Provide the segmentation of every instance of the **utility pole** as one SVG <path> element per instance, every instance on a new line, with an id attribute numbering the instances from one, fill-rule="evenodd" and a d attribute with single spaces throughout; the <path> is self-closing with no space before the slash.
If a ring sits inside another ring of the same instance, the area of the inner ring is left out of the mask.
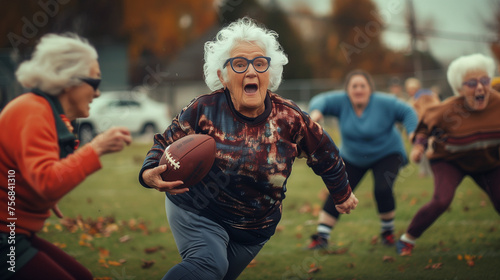
<path id="1" fill-rule="evenodd" d="M 407 0 L 408 10 L 408 25 L 409 31 L 411 38 L 411 53 L 413 60 L 413 64 L 414 76 L 418 79 L 423 83 L 422 64 L 421 65 L 420 55 L 417 49 L 418 32 L 417 30 L 416 23 L 415 12 L 413 4 L 413 0 Z"/>

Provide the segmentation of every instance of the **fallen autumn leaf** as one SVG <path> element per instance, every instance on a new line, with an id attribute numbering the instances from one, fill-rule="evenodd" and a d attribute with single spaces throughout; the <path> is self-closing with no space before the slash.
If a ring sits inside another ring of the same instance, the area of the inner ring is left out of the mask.
<path id="1" fill-rule="evenodd" d="M 146 269 L 147 269 L 154 265 L 155 261 L 153 260 L 142 260 L 141 268 Z"/>

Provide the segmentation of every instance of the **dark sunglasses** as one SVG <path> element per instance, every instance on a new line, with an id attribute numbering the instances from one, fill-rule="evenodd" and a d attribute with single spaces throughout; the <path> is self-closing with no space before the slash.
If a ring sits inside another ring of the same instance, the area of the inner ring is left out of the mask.
<path id="1" fill-rule="evenodd" d="M 94 90 L 95 91 L 97 90 L 101 81 L 101 79 L 97 79 L 91 78 L 85 77 L 87 78 L 78 78 L 82 81 L 87 84 L 91 86 Z"/>
<path id="2" fill-rule="evenodd" d="M 478 80 L 479 79 L 471 79 L 467 81 L 463 82 L 463 85 L 465 85 L 472 89 L 475 89 L 478 85 L 480 82 L 483 86 L 487 86 L 491 84 L 490 83 L 491 79 L 488 77 L 483 77 Z"/>

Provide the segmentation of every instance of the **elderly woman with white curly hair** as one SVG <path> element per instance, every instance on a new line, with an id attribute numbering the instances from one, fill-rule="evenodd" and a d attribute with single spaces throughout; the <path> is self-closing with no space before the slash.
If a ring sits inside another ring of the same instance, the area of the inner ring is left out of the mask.
<path id="1" fill-rule="evenodd" d="M 2 257 L 0 279 L 92 279 L 91 273 L 73 258 L 57 247 L 36 235 L 42 228 L 52 209 L 62 218 L 62 214 L 55 205 L 62 197 L 76 187 L 88 176 L 101 168 L 100 155 L 119 151 L 132 140 L 129 131 L 124 128 L 112 128 L 77 150 L 77 142 L 73 131 L 72 120 L 89 115 L 89 104 L 100 95 L 98 88 L 101 77 L 96 51 L 87 41 L 73 34 L 58 35 L 49 34 L 42 37 L 35 50 L 31 59 L 22 63 L 16 73 L 17 79 L 29 92 L 21 95 L 10 102 L 0 113 L 0 126 L 2 130 L 0 137 L 0 197 L 0 207 L 5 210 L 0 213 L 0 250 Z"/>
<path id="2" fill-rule="evenodd" d="M 428 156 L 434 176 L 434 194 L 430 202 L 423 206 L 413 218 L 405 234 L 403 234 L 397 244 L 397 252 L 402 255 L 410 255 L 414 247 L 416 241 L 439 217 L 451 204 L 456 189 L 465 176 L 470 176 L 476 183 L 489 197 L 493 204 L 496 211 L 500 213 L 500 94 L 490 88 L 490 82 L 495 70 L 495 63 L 492 59 L 481 54 L 474 54 L 466 56 L 459 57 L 450 64 L 447 75 L 449 83 L 455 95 L 449 98 L 440 104 L 427 109 L 416 129 L 413 141 L 414 145 L 410 156 L 412 160 L 418 162 L 425 151 L 429 147 Z"/>
<path id="3" fill-rule="evenodd" d="M 296 157 L 307 157 L 307 163 L 324 181 L 340 212 L 348 213 L 357 206 L 357 199 L 351 191 L 344 165 L 335 144 L 325 131 L 294 103 L 273 93 L 281 83 L 283 67 L 288 60 L 277 40 L 277 34 L 258 25 L 251 19 L 245 17 L 236 21 L 219 31 L 215 39 L 205 44 L 205 80 L 212 93 L 199 96 L 180 112 L 163 134 L 155 134 L 153 147 L 147 155 L 139 176 L 142 185 L 166 193 L 166 212 L 182 261 L 170 269 L 163 279 L 236 279 L 274 233 L 282 213 L 282 201 L 285 197 L 286 183 Z M 199 183 L 186 190 L 181 181 L 163 182 L 160 176 L 167 166 L 158 164 L 165 148 L 178 139 L 189 134 L 207 134 L 215 139 L 217 149 L 215 161 L 209 174 Z"/>

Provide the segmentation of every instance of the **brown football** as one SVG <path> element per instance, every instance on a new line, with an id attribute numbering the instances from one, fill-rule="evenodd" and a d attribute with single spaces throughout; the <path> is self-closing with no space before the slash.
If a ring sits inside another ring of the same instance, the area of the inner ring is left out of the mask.
<path id="1" fill-rule="evenodd" d="M 178 188 L 190 187 L 199 182 L 210 170 L 215 160 L 216 148 L 215 140 L 210 136 L 203 134 L 190 134 L 177 140 L 167 147 L 160 160 L 160 165 L 167 164 L 167 169 L 160 175 L 164 181 L 172 181 L 181 180 L 185 183 Z"/>

